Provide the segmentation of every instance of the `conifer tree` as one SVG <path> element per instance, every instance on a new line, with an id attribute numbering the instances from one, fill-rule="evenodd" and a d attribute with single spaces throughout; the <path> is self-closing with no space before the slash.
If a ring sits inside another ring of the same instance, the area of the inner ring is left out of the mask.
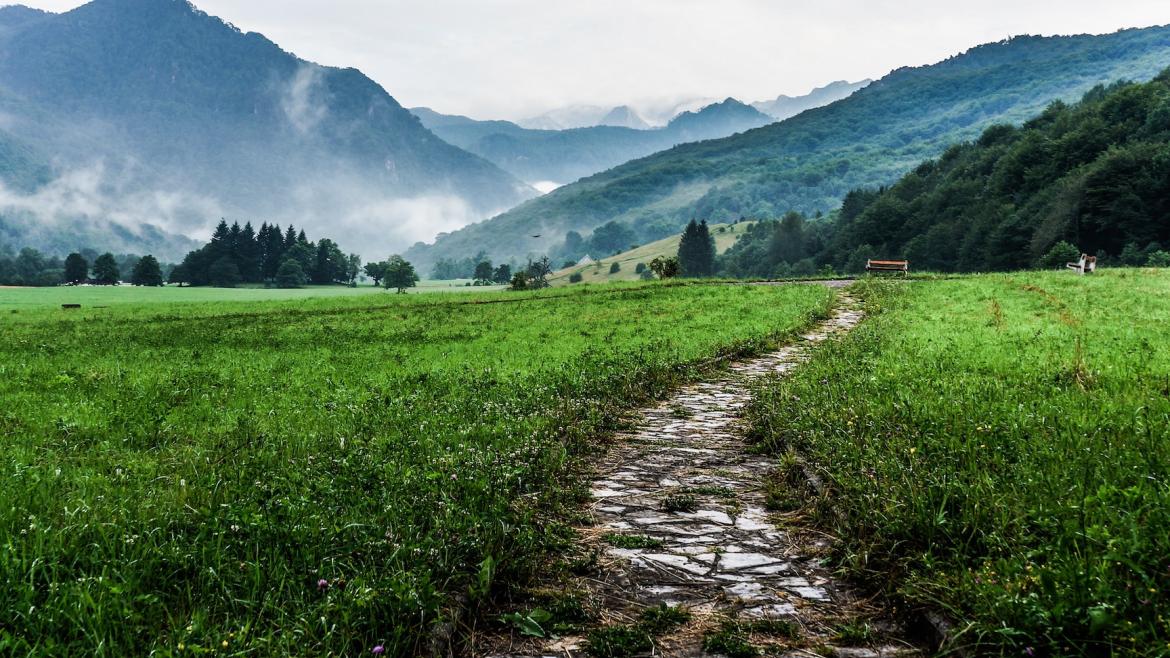
<path id="1" fill-rule="evenodd" d="M 160 265 L 157 259 L 152 255 L 149 254 L 139 259 L 133 268 L 131 276 L 131 283 L 135 286 L 161 287 L 163 284 L 163 279 Z"/>
<path id="2" fill-rule="evenodd" d="M 678 259 L 682 275 L 686 277 L 703 277 L 712 276 L 715 271 L 715 265 L 716 247 L 708 226 L 705 220 L 700 223 L 692 220 L 687 226 L 680 241 Z"/>

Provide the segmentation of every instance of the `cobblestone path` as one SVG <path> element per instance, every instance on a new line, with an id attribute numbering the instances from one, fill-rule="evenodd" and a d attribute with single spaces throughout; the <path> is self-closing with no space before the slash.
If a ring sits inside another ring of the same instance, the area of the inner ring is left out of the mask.
<path id="1" fill-rule="evenodd" d="M 827 543 L 820 534 L 788 526 L 779 527 L 765 507 L 765 483 L 776 466 L 776 457 L 750 453 L 742 437 L 740 412 L 751 399 L 751 382 L 768 374 L 789 372 L 807 358 L 815 345 L 853 328 L 862 318 L 855 301 L 846 296 L 835 314 L 791 345 L 761 357 L 731 365 L 722 379 L 688 386 L 658 406 L 643 411 L 634 431 L 621 435 L 596 470 L 600 474 L 592 484 L 594 526 L 582 530 L 583 536 L 603 553 L 599 570 L 578 584 L 601 609 L 604 624 L 635 623 L 641 610 L 663 604 L 688 608 L 692 622 L 656 640 L 649 655 L 685 657 L 719 655 L 703 651 L 703 637 L 734 619 L 750 632 L 752 620 L 785 620 L 798 631 L 797 637 L 750 636 L 751 643 L 773 655 L 864 657 L 919 655 L 911 646 L 884 641 L 864 647 L 838 647 L 842 626 L 860 627 L 857 617 L 865 602 L 855 601 L 822 564 Z M 584 637 L 532 640 L 513 637 L 489 641 L 477 654 L 503 658 L 584 655 Z M 614 534 L 637 538 L 646 548 L 616 548 Z"/>

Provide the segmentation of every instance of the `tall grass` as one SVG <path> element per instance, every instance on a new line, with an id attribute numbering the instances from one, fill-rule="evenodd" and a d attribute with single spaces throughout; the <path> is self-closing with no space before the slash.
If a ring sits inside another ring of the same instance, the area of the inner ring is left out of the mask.
<path id="1" fill-rule="evenodd" d="M 960 623 L 956 644 L 994 655 L 1165 655 L 1170 653 L 1170 347 L 1170 272 L 1131 270 L 1086 277 L 1058 274 L 999 275 L 907 284 L 868 282 L 861 289 L 873 316 L 841 343 L 828 346 L 791 379 L 769 382 L 750 411 L 755 435 L 773 449 L 798 453 L 830 483 L 830 495 L 816 503 L 821 519 L 837 530 L 845 563 L 860 575 L 921 605 L 946 608 Z"/>
<path id="2" fill-rule="evenodd" d="M 558 507 L 582 494 L 570 467 L 620 418 L 622 410 L 698 373 L 698 364 L 716 355 L 759 349 L 772 338 L 803 326 L 832 302 L 824 289 L 652 285 L 529 295 L 430 296 L 340 299 L 260 304 L 150 305 L 96 311 L 19 313 L 0 320 L 0 655 L 357 655 L 382 645 L 390 656 L 425 654 L 428 635 L 459 600 L 485 598 L 495 586 L 529 575 L 541 552 L 564 538 Z"/>

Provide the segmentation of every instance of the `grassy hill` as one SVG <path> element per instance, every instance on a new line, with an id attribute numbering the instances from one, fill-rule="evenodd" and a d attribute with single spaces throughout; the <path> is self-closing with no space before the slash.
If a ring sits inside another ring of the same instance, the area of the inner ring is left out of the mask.
<path id="1" fill-rule="evenodd" d="M 952 144 L 977 137 L 989 124 L 1026 121 L 1056 99 L 1075 101 L 1094 86 L 1122 79 L 1149 80 L 1170 62 L 1170 27 L 1157 27 L 1098 36 L 1042 37 L 1025 36 L 978 47 L 935 65 L 900 69 L 845 99 L 782 122 L 723 139 L 685 145 L 638 160 L 559 189 L 497 217 L 440 238 L 434 246 L 413 248 L 408 258 L 423 265 L 440 257 L 467 257 L 483 249 L 495 260 L 524 257 L 532 249 L 552 250 L 570 229 L 584 234 L 613 219 L 634 227 L 661 222 L 679 228 L 693 216 L 719 222 L 741 217 L 776 217 L 791 209 L 810 214 L 835 209 L 850 190 L 891 183 L 926 159 L 937 156 Z M 535 244 L 521 237 L 540 233 L 544 242 Z"/>
<path id="2" fill-rule="evenodd" d="M 583 278 L 582 283 L 607 283 L 617 281 L 635 281 L 641 278 L 636 272 L 637 265 L 641 263 L 648 264 L 657 257 L 677 257 L 681 233 L 616 255 L 597 260 L 594 264 L 583 266 L 574 266 L 557 271 L 550 278 L 550 283 L 554 286 L 569 285 L 569 277 L 579 272 Z M 722 254 L 729 250 L 754 222 L 741 222 L 737 224 L 713 224 L 710 228 L 716 241 L 717 253 Z M 620 272 L 611 273 L 611 267 L 615 262 L 620 266 Z"/>

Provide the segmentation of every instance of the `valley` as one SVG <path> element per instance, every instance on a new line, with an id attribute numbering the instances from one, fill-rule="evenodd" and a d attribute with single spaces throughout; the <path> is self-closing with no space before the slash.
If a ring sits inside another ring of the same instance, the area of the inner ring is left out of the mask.
<path id="1" fill-rule="evenodd" d="M 791 3 L 476 3 L 465 0 L 306 3 L 157 0 L 45 0 L 0 9 L 0 583 L 0 656 L 567 658 L 1114 658 L 1170 656 L 1170 41 L 1170 9 L 1139 0 L 1045 6 L 993 1 L 961 9 L 925 0 L 799 7 Z"/>

